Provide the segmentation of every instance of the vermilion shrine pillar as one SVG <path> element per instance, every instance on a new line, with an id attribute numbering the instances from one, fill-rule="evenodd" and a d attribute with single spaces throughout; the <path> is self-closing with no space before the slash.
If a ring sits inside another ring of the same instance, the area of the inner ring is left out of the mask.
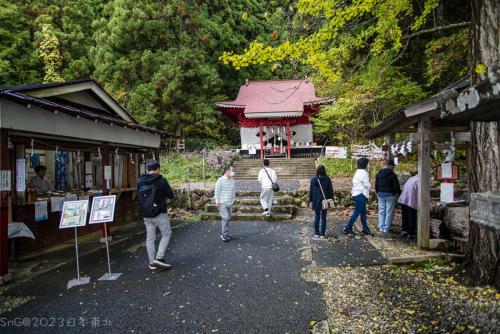
<path id="1" fill-rule="evenodd" d="M 260 128 L 260 153 L 261 159 L 264 159 L 264 155 L 263 138 L 263 130 L 262 123 L 259 122 Z"/>

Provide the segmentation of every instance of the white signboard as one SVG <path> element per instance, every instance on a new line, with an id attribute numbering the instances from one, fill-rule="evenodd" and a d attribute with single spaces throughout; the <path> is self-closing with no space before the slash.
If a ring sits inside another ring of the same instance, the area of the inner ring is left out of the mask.
<path id="1" fill-rule="evenodd" d="M 452 183 L 441 183 L 440 192 L 440 201 L 443 202 L 447 203 L 455 201 L 454 200 L 454 184 Z"/>
<path id="2" fill-rule="evenodd" d="M 109 196 L 102 196 L 93 198 L 89 224 L 103 223 L 108 222 L 112 222 L 114 219 L 114 214 L 116 199 L 116 195 L 111 195 Z"/>
<path id="3" fill-rule="evenodd" d="M 9 170 L 0 170 L 0 191 L 11 191 L 11 171 Z"/>
<path id="4" fill-rule="evenodd" d="M 26 163 L 25 159 L 17 159 L 16 162 L 16 188 L 17 192 L 24 192 L 26 189 Z"/>
<path id="5" fill-rule="evenodd" d="M 104 166 L 104 179 L 107 180 L 111 180 L 112 178 L 112 167 L 110 166 Z"/>
<path id="6" fill-rule="evenodd" d="M 331 146 L 326 146 L 325 149 L 325 156 L 328 157 L 343 159 L 347 158 L 347 147 Z"/>
<path id="7" fill-rule="evenodd" d="M 441 166 L 441 178 L 444 179 L 451 179 L 453 176 L 453 167 L 452 163 L 442 163 Z"/>
<path id="8" fill-rule="evenodd" d="M 61 216 L 60 224 L 59 228 L 68 228 L 84 226 L 86 225 L 86 221 L 88 208 L 88 200 L 82 200 L 80 201 L 68 201 L 64 202 L 63 209 Z"/>
<path id="9" fill-rule="evenodd" d="M 39 222 L 41 221 L 48 220 L 48 216 L 47 201 L 36 201 L 35 204 L 35 222 Z"/>

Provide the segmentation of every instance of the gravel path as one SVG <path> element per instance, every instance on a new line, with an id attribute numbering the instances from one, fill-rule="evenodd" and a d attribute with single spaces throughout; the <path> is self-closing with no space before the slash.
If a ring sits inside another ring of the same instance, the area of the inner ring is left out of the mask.
<path id="1" fill-rule="evenodd" d="M 81 269 L 92 278 L 91 284 L 66 290 L 66 283 L 74 274 L 74 265 L 67 265 L 7 291 L 5 295 L 20 297 L 34 297 L 23 305 L 1 315 L 0 320 L 31 319 L 30 326 L 9 326 L 8 333 L 33 332 L 35 319 L 56 319 L 51 329 L 38 322 L 37 333 L 55 332 L 157 333 L 305 333 L 309 331 L 310 321 L 320 321 L 326 318 L 324 304 L 321 299 L 322 291 L 319 285 L 307 282 L 300 277 L 301 270 L 307 263 L 300 260 L 302 241 L 299 237 L 300 224 L 292 222 L 282 222 L 274 224 L 259 222 L 240 222 L 232 224 L 233 241 L 224 244 L 218 239 L 219 223 L 198 222 L 188 224 L 176 229 L 167 255 L 173 266 L 172 270 L 151 272 L 147 269 L 145 250 L 142 246 L 144 234 L 112 247 L 111 253 L 114 260 L 113 271 L 124 273 L 117 281 L 99 282 L 95 280 L 105 272 L 104 252 L 81 257 Z"/>

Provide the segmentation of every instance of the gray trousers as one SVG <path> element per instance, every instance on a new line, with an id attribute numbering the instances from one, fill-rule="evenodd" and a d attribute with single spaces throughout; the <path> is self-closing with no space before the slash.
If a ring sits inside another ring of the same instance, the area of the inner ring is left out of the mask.
<path id="1" fill-rule="evenodd" d="M 221 217 L 221 233 L 224 237 L 229 235 L 229 222 L 231 218 L 232 212 L 232 206 L 227 204 L 221 203 L 219 205 L 219 213 Z"/>
<path id="2" fill-rule="evenodd" d="M 151 218 L 144 218 L 144 221 L 146 229 L 146 245 L 149 261 L 150 264 L 156 259 L 163 259 L 168 245 L 170 240 L 171 234 L 171 230 L 170 219 L 166 213 L 160 213 L 157 217 Z M 158 248 L 158 251 L 155 250 L 156 232 L 157 227 L 159 229 L 162 235 Z"/>
<path id="3" fill-rule="evenodd" d="M 268 209 L 270 213 L 272 207 L 274 192 L 272 189 L 268 188 L 263 188 L 261 191 L 260 198 L 260 202 L 263 209 L 264 210 Z"/>

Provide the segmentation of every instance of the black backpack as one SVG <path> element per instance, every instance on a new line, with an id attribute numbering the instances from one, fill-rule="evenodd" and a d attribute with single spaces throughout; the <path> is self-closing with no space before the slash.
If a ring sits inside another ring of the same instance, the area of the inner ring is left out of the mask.
<path id="1" fill-rule="evenodd" d="M 156 184 L 150 184 L 148 185 L 141 185 L 138 190 L 139 204 L 139 215 L 144 218 L 153 218 L 159 215 L 161 210 L 161 206 L 155 202 L 157 190 Z"/>

